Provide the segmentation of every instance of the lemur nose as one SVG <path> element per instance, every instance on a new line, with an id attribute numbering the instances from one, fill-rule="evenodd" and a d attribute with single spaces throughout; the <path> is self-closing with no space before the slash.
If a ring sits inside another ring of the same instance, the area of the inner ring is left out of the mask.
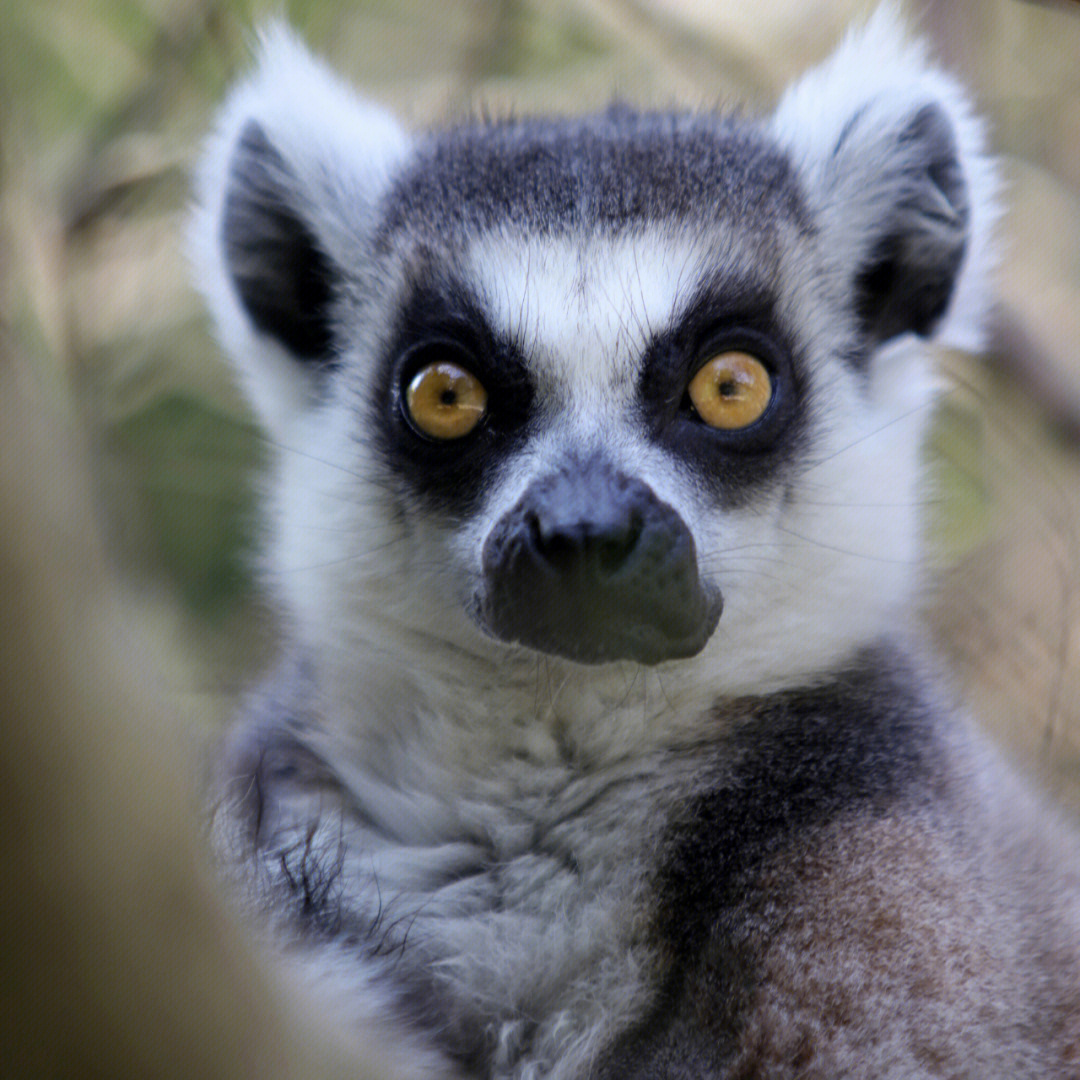
<path id="1" fill-rule="evenodd" d="M 647 663 L 698 653 L 714 629 L 722 607 L 719 592 L 699 579 L 693 536 L 676 510 L 660 500 L 648 485 L 600 459 L 577 462 L 534 482 L 492 529 L 481 550 L 483 582 L 476 599 L 478 617 L 487 630 L 499 638 L 586 663 L 628 658 Z"/>

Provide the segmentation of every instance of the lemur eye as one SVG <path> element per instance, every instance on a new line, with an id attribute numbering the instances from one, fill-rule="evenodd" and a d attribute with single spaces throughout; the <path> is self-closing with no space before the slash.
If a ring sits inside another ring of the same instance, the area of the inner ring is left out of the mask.
<path id="1" fill-rule="evenodd" d="M 704 422 L 715 429 L 737 430 L 750 426 L 763 415 L 772 397 L 772 382 L 768 371 L 763 363 L 749 353 L 730 350 L 712 357 L 696 372 L 689 385 L 688 392 L 693 407 Z"/>
<path id="2" fill-rule="evenodd" d="M 452 440 L 464 437 L 474 429 L 485 414 L 487 406 L 487 393 L 480 381 L 467 370 L 452 362 L 443 360 L 431 363 L 421 368 L 411 379 L 406 390 L 405 403 L 410 421 L 423 434 L 437 440 Z"/>

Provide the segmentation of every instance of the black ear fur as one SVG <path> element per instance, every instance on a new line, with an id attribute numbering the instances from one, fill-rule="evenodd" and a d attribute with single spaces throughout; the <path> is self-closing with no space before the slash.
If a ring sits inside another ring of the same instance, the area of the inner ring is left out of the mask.
<path id="1" fill-rule="evenodd" d="M 287 164 L 256 121 L 251 121 L 242 129 L 230 163 L 222 226 L 225 261 L 243 306 L 258 329 L 279 341 L 300 360 L 327 366 L 333 361 L 331 313 L 335 269 L 295 207 L 296 198 Z"/>
<path id="2" fill-rule="evenodd" d="M 970 218 L 968 190 L 959 160 L 956 139 L 949 119 L 940 107 L 932 104 L 921 107 L 901 131 L 895 149 L 900 166 L 889 208 L 855 280 L 857 314 L 867 336 L 877 344 L 909 331 L 924 336 L 931 334 L 948 307 L 967 246 Z"/>

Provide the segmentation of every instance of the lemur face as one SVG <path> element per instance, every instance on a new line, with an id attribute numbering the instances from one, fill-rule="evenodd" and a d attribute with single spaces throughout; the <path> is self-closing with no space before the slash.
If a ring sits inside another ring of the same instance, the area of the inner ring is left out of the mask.
<path id="1" fill-rule="evenodd" d="M 408 663 L 425 664 L 424 648 L 512 663 L 539 656 L 580 664 L 695 665 L 718 691 L 737 692 L 801 677 L 874 635 L 907 599 L 918 554 L 919 448 L 933 395 L 917 339 L 942 329 L 966 256 L 984 228 L 969 192 L 979 170 L 978 133 L 950 82 L 852 98 L 841 56 L 791 91 L 772 120 L 759 124 L 715 116 L 644 115 L 620 109 L 581 119 L 472 124 L 409 140 L 384 114 L 358 102 L 281 31 L 268 38 L 259 74 L 232 97 L 208 161 L 195 237 L 207 294 L 255 402 L 284 450 L 272 494 L 271 572 L 311 646 L 342 655 L 411 642 Z"/>
<path id="2" fill-rule="evenodd" d="M 368 408 L 380 461 L 415 529 L 443 528 L 456 594 L 480 630 L 502 641 L 585 663 L 625 659 L 650 664 L 699 654 L 715 630 L 723 604 L 723 566 L 710 563 L 711 521 L 774 500 L 789 476 L 805 426 L 798 347 L 779 292 L 780 248 L 800 245 L 807 220 L 784 159 L 738 127 L 612 113 L 590 121 L 459 131 L 424 144 L 388 193 L 376 243 L 397 286 L 390 334 L 375 358 L 377 374 Z M 749 213 L 736 206 L 736 192 L 754 184 L 766 194 Z M 707 192 L 703 211 L 691 199 L 692 192 Z"/>

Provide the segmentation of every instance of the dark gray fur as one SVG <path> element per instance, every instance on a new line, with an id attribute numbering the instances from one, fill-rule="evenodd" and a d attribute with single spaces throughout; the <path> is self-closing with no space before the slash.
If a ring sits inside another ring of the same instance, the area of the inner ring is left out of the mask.
<path id="1" fill-rule="evenodd" d="M 721 114 L 651 114 L 616 106 L 601 114 L 573 119 L 533 119 L 464 125 L 430 135 L 418 145 L 414 159 L 386 196 L 384 233 L 427 231 L 432 238 L 468 234 L 508 225 L 529 232 L 619 231 L 666 219 L 700 221 L 721 219 L 735 210 L 763 222 L 777 213 L 802 225 L 808 224 L 795 176 L 786 155 L 770 142 L 754 123 Z"/>
<path id="2" fill-rule="evenodd" d="M 855 284 L 860 320 L 872 341 L 885 341 L 908 329 L 926 337 L 933 329 L 947 308 L 965 252 L 970 213 L 967 186 L 958 162 L 956 140 L 945 114 L 934 105 L 921 108 L 897 136 L 895 178 L 896 189 L 888 218 L 882 222 Z"/>
<path id="3" fill-rule="evenodd" d="M 311 228 L 304 223 L 295 192 L 295 181 L 281 157 L 257 123 L 251 121 L 243 131 L 235 150 L 224 214 L 222 241 L 240 298 L 258 329 L 280 340 L 298 359 L 330 361 L 332 344 L 330 308 L 337 275 L 327 256 L 321 252 Z"/>

